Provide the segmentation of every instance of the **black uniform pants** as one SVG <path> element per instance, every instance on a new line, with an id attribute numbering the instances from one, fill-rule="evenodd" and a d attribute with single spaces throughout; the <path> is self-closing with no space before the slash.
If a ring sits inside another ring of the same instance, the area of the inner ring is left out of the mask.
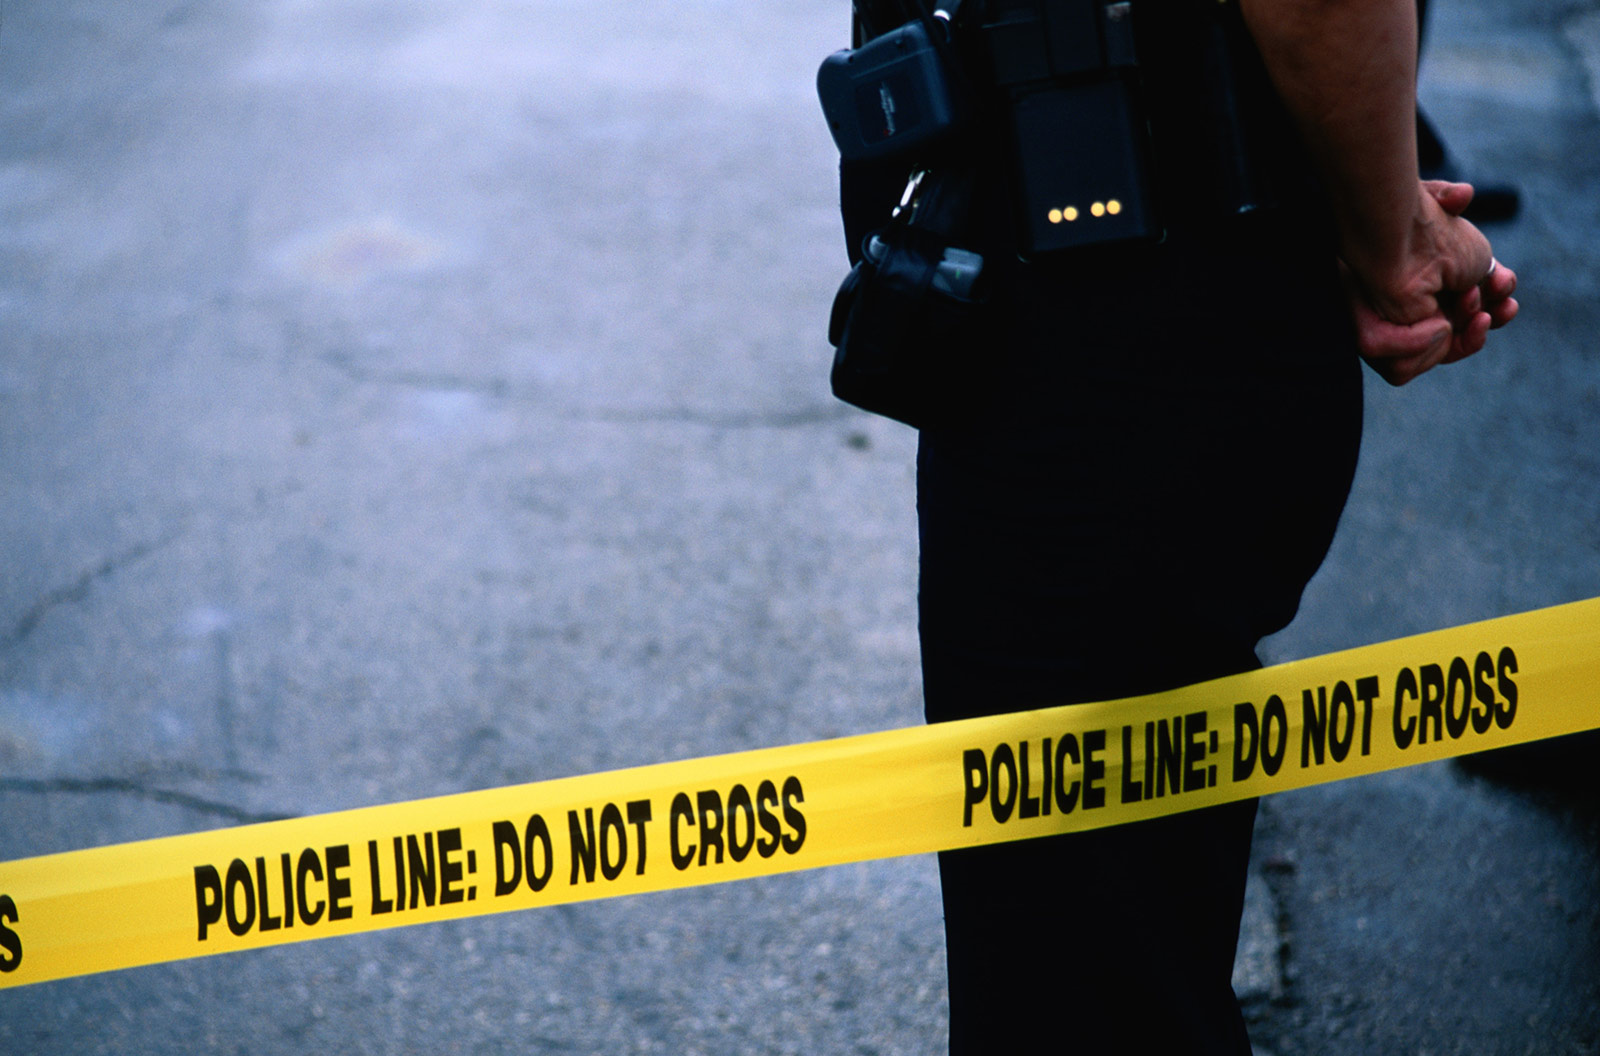
<path id="1" fill-rule="evenodd" d="M 919 458 L 920 604 L 926 707 L 930 722 L 1162 690 L 1254 667 L 1257 640 L 1288 622 L 1332 538 L 1354 469 L 1360 430 L 1360 371 L 1329 248 L 1295 221 L 1259 218 L 1218 229 L 1179 231 L 1150 251 L 1060 267 L 1019 267 L 1000 277 L 990 342 L 973 350 L 973 377 L 990 377 L 989 393 L 962 422 L 924 431 Z M 1253 801 L 1107 830 L 942 854 L 953 1053 L 1248 1053 L 1249 1045 L 1230 985 L 1255 809 Z"/>

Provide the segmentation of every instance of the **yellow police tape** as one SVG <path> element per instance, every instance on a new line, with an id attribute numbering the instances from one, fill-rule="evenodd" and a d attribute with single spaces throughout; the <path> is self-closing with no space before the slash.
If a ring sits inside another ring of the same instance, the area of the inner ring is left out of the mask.
<path id="1" fill-rule="evenodd" d="M 0 987 L 317 938 L 1112 825 L 1600 727 L 1600 598 L 1281 665 L 1145 697 L 1036 711 L 662 764 L 0 863 Z"/>

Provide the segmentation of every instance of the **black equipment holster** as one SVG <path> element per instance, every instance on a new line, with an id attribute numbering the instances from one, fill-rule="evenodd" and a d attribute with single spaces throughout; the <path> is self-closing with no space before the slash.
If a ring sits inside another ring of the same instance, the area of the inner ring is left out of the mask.
<path id="1" fill-rule="evenodd" d="M 969 0 L 952 14 L 930 13 L 924 0 L 908 0 L 912 18 L 861 43 L 827 58 L 818 73 L 818 95 L 843 161 L 852 164 L 886 158 L 935 169 L 959 148 L 974 114 L 988 115 L 988 125 L 1008 125 L 1015 184 L 1017 251 L 1026 258 L 1118 242 L 1154 240 L 1162 233 L 1151 196 L 1149 133 L 1142 103 L 1133 0 Z M 858 27 L 870 31 L 909 6 L 893 0 L 857 0 Z"/>
<path id="2" fill-rule="evenodd" d="M 954 244 L 964 227 L 972 197 L 973 169 L 959 166 L 919 173 L 908 186 L 902 204 L 890 223 L 865 237 L 860 258 L 837 292 L 830 319 L 829 340 L 836 348 L 831 374 L 832 388 L 837 398 L 920 429 L 947 421 L 974 397 L 968 353 L 983 321 L 983 260 L 979 255 Z"/>
<path id="3" fill-rule="evenodd" d="M 834 301 L 829 337 L 836 350 L 831 380 L 837 397 L 918 428 L 950 419 L 1003 368 L 970 355 L 985 311 L 984 281 L 995 271 L 981 257 L 997 247 L 981 243 L 971 199 L 980 172 L 993 179 L 991 131 L 1003 126 L 1009 141 L 1014 234 L 1007 247 L 1025 262 L 1084 255 L 1108 246 L 1158 242 L 1165 234 L 1155 169 L 1160 144 L 1153 144 L 1140 30 L 1159 29 L 1157 52 L 1171 58 L 1174 38 L 1186 60 L 1157 67 L 1169 101 L 1174 71 L 1181 71 L 1183 94 L 1198 101 L 1200 121 L 1168 121 L 1190 136 L 1175 136 L 1162 171 L 1183 171 L 1183 186 L 1206 184 L 1220 214 L 1245 213 L 1273 203 L 1272 179 L 1260 160 L 1282 151 L 1261 148 L 1264 126 L 1243 104 L 1270 97 L 1270 89 L 1241 91 L 1239 76 L 1265 83 L 1233 0 L 949 0 L 946 11 L 930 12 L 927 0 L 856 0 L 856 47 L 828 57 L 818 75 L 818 92 L 847 174 L 867 172 L 884 187 L 895 173 L 917 173 L 893 217 L 862 223 L 860 210 L 845 200 L 847 234 L 861 253 Z"/>

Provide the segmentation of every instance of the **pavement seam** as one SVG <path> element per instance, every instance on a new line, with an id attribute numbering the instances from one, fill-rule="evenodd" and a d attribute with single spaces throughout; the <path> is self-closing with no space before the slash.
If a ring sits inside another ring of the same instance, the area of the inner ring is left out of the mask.
<path id="1" fill-rule="evenodd" d="M 641 409 L 636 411 L 600 410 L 574 416 L 607 423 L 626 424 L 657 423 L 686 424 L 716 428 L 746 429 L 765 428 L 781 429 L 828 423 L 843 419 L 849 413 L 842 405 L 837 408 L 820 406 L 796 409 L 788 412 L 734 411 L 719 413 L 680 409 Z"/>
<path id="2" fill-rule="evenodd" d="M 229 804 L 174 790 L 151 786 L 125 778 L 102 777 L 82 779 L 74 778 L 0 779 L 0 793 L 18 793 L 36 795 L 63 794 L 129 796 L 166 804 L 216 816 L 237 824 L 252 824 L 289 819 L 297 815 L 277 812 L 254 812 Z"/>
<path id="3" fill-rule="evenodd" d="M 1575 55 L 1578 63 L 1587 81 L 1592 108 L 1596 116 L 1600 116 L 1600 12 L 1589 11 L 1570 16 L 1561 22 L 1561 37 Z"/>
<path id="4" fill-rule="evenodd" d="M 33 605 L 0 640 L 0 647 L 14 646 L 23 642 L 49 613 L 57 607 L 82 601 L 96 583 L 166 547 L 179 537 L 175 533 L 153 541 L 142 542 L 108 557 L 98 565 L 85 571 L 70 583 L 48 592 Z"/>
<path id="5" fill-rule="evenodd" d="M 608 408 L 585 410 L 568 407 L 557 413 L 565 420 L 625 424 L 665 423 L 698 425 L 713 428 L 748 429 L 765 428 L 782 429 L 829 423 L 843 419 L 852 412 L 842 404 L 801 407 L 787 411 L 737 411 L 715 412 L 681 408 Z M 544 395 L 520 388 L 503 377 L 480 378 L 446 373 L 432 373 L 404 369 L 384 370 L 365 367 L 340 352 L 317 355 L 318 360 L 359 384 L 385 385 L 428 392 L 465 393 L 519 402 L 541 402 Z"/>

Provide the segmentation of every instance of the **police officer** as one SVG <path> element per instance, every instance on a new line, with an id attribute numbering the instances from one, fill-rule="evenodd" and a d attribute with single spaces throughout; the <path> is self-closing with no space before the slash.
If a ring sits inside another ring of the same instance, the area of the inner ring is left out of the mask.
<path id="1" fill-rule="evenodd" d="M 1332 538 L 1355 467 L 1361 428 L 1361 359 L 1395 385 L 1476 351 L 1516 314 L 1515 277 L 1463 214 L 1471 187 L 1419 181 L 1415 122 L 1416 12 L 1413 0 L 1240 0 L 1249 69 L 1245 102 L 1275 120 L 1258 163 L 1277 175 L 1271 208 L 1218 208 L 1215 181 L 1197 164 L 1212 115 L 1196 109 L 1208 71 L 1195 46 L 1200 20 L 1218 17 L 1216 0 L 1133 0 L 1155 159 L 1153 182 L 1165 233 L 1158 243 L 1019 261 L 1011 155 L 998 144 L 978 143 L 971 242 L 987 260 L 988 322 L 968 361 L 969 405 L 922 429 L 919 453 L 920 609 L 926 712 L 930 721 L 1155 692 L 1256 667 L 1256 641 L 1287 624 Z M 953 1053 L 1085 1052 L 1249 1053 L 1249 1040 L 1230 985 L 1256 804 L 1247 802 L 1101 831 L 942 853 Z M 883 210 L 873 172 L 846 167 L 843 200 L 852 244 Z"/>

